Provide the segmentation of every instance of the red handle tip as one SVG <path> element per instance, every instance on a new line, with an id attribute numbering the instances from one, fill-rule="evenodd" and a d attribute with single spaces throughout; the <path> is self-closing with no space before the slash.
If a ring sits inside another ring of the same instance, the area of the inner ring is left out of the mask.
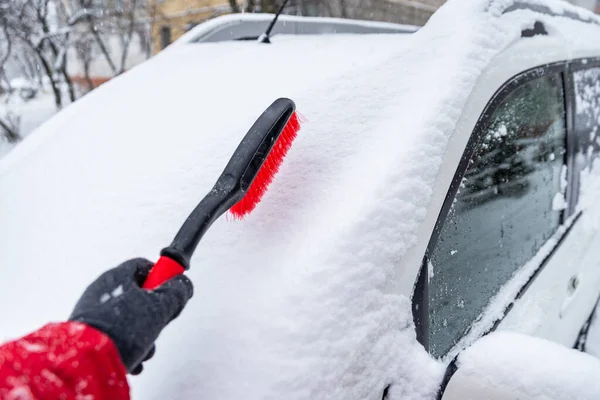
<path id="1" fill-rule="evenodd" d="M 185 270 L 179 263 L 163 255 L 154 265 L 142 287 L 148 290 L 152 290 L 162 285 L 162 284 L 176 276 L 183 274 Z"/>

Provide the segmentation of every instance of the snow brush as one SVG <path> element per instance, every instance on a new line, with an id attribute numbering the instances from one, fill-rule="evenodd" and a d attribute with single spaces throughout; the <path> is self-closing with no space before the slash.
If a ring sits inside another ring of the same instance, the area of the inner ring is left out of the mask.
<path id="1" fill-rule="evenodd" d="M 154 265 L 142 287 L 151 290 L 172 278 L 185 272 L 190 266 L 190 260 L 198 244 L 211 225 L 224 213 L 229 210 L 234 219 L 241 219 L 252 211 L 260 201 L 288 152 L 300 128 L 300 120 L 292 100 L 285 98 L 280 98 L 273 103 L 257 120 L 240 143 L 223 172 L 212 189 L 202 200 L 185 221 L 176 235 L 171 245 L 161 251 L 159 260 Z"/>

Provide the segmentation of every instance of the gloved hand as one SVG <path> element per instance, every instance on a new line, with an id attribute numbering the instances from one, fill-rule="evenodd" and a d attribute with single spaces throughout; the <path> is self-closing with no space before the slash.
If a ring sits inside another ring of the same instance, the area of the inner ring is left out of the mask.
<path id="1" fill-rule="evenodd" d="M 184 275 L 177 276 L 154 290 L 150 291 L 141 288 L 154 263 L 144 259 L 134 259 L 104 273 L 86 289 L 74 309 L 68 320 L 82 322 L 104 333 L 113 340 L 125 366 L 130 373 L 137 375 L 143 370 L 142 362 L 147 360 L 153 356 L 155 349 L 154 343 L 165 326 L 180 314 L 187 302 L 193 296 L 193 286 L 190 280 Z"/>

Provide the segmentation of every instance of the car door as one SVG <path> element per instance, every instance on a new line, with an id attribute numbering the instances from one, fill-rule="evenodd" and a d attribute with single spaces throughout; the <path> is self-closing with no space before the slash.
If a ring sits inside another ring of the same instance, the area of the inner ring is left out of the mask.
<path id="1" fill-rule="evenodd" d="M 598 235 L 598 209 L 597 204 L 600 165 L 593 163 L 597 157 L 600 141 L 597 136 L 600 125 L 600 65 L 598 61 L 585 59 L 568 62 L 564 73 L 567 114 L 568 142 L 568 166 L 566 176 L 568 181 L 566 218 L 563 228 L 565 232 L 558 241 L 554 251 L 536 277 L 524 290 L 512 310 L 501 324 L 500 328 L 517 330 L 553 340 L 568 345 L 574 344 L 582 327 L 592 311 L 600 292 L 600 258 L 597 250 L 600 243 Z"/>
<path id="2" fill-rule="evenodd" d="M 472 134 L 439 217 L 423 262 L 426 279 L 420 281 L 422 296 L 415 296 L 422 304 L 427 320 L 419 323 L 421 341 L 433 356 L 440 357 L 454 356 L 463 347 L 493 328 L 511 329 L 565 343 L 573 343 L 582 324 L 581 310 L 574 294 L 581 286 L 572 282 L 590 244 L 578 236 L 582 214 L 568 203 L 574 201 L 573 172 L 569 173 L 569 166 L 574 164 L 575 156 L 573 135 L 566 134 L 573 123 L 568 105 L 570 76 L 567 63 L 554 63 L 523 72 L 506 83 L 490 101 Z M 565 305 L 570 298 L 570 306 L 566 312 Z"/>
<path id="3" fill-rule="evenodd" d="M 582 261 L 578 267 L 577 274 L 573 276 L 571 282 L 578 286 L 573 296 L 565 301 L 562 309 L 565 314 L 572 313 L 571 308 L 575 312 L 588 313 L 593 304 L 597 303 L 600 290 L 600 255 L 598 251 L 600 244 L 600 208 L 597 204 L 600 193 L 600 162 L 597 157 L 600 152 L 600 58 L 574 60 L 569 65 L 569 79 L 568 84 L 570 93 L 568 98 L 572 111 L 572 130 L 574 134 L 574 152 L 572 171 L 573 188 L 572 199 L 570 205 L 574 212 L 582 212 L 582 223 L 580 237 L 582 242 L 587 243 Z"/>

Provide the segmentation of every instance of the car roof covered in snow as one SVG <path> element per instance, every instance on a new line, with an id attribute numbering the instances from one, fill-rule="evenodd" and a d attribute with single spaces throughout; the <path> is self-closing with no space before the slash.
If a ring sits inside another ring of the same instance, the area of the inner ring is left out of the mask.
<path id="1" fill-rule="evenodd" d="M 446 146 L 477 79 L 499 53 L 521 38 L 521 30 L 539 19 L 551 21 L 562 36 L 563 18 L 526 10 L 504 13 L 515 1 L 451 0 L 434 15 L 426 27 L 411 35 L 352 35 L 280 38 L 271 46 L 234 42 L 174 47 L 101 87 L 53 117 L 0 162 L 0 298 L 1 338 L 19 335 L 49 320 L 65 319 L 86 284 L 100 272 L 132 256 L 156 258 L 160 249 L 169 244 L 182 221 L 210 188 L 254 119 L 278 96 L 291 97 L 307 120 L 273 184 L 257 209 L 245 221 L 218 220 L 200 243 L 189 272 L 197 290 L 187 309 L 159 339 L 157 356 L 140 377 L 132 380 L 135 396 L 146 399 L 255 399 L 364 399 L 379 395 L 391 383 L 390 398 L 416 399 L 433 398 L 442 370 L 415 341 L 409 297 L 418 266 L 405 267 L 403 257 L 416 242 Z M 592 18 L 562 2 L 548 1 L 557 15 L 565 10 Z"/>

